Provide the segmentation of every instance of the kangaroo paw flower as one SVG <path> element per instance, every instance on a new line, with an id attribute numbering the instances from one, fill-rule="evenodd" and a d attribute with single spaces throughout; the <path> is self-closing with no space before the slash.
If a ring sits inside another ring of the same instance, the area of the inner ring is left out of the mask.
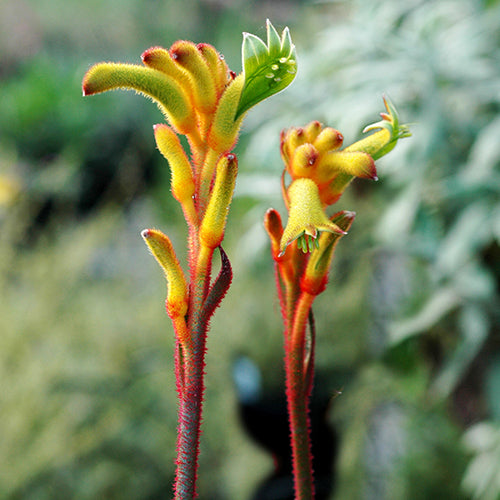
<path id="1" fill-rule="evenodd" d="M 281 237 L 280 248 L 280 255 L 283 255 L 288 245 L 293 241 L 298 239 L 297 245 L 306 253 L 318 245 L 315 241 L 319 233 L 324 231 L 341 235 L 347 234 L 340 227 L 328 219 L 323 209 L 319 194 L 319 189 L 313 180 L 305 178 L 301 178 L 292 182 L 287 191 L 289 203 L 289 215 L 288 222 Z"/>
<path id="2" fill-rule="evenodd" d="M 169 238 L 160 231 L 153 229 L 145 229 L 141 234 L 151 252 L 164 271 L 168 283 L 167 306 L 167 311 L 171 317 L 185 317 L 188 307 L 188 291 L 185 277 Z"/>

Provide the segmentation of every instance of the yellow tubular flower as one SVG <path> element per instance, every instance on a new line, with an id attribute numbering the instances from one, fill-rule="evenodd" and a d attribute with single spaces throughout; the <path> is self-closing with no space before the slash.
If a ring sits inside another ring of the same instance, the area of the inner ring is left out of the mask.
<path id="1" fill-rule="evenodd" d="M 86 74 L 82 84 L 83 92 L 85 96 L 120 88 L 134 90 L 150 97 L 156 102 L 171 124 L 178 132 L 186 134 L 192 131 L 196 126 L 196 121 L 194 111 L 184 90 L 174 78 L 156 69 L 129 64 L 109 63 L 100 63 L 93 66 Z"/>
<path id="2" fill-rule="evenodd" d="M 287 191 L 287 195 L 289 203 L 289 216 L 287 225 L 281 238 L 280 247 L 280 255 L 283 255 L 288 245 L 293 241 L 297 239 L 297 244 L 305 252 L 309 251 L 318 244 L 316 240 L 318 232 L 325 231 L 342 235 L 347 234 L 340 228 L 328 219 L 323 209 L 320 198 L 318 186 L 313 180 L 305 178 L 301 178 L 292 182 Z"/>
<path id="3" fill-rule="evenodd" d="M 155 139 L 159 150 L 168 161 L 171 173 L 171 190 L 174 197 L 182 206 L 186 215 L 192 223 L 196 223 L 197 217 L 193 197 L 195 193 L 195 183 L 192 170 L 191 165 L 178 137 L 172 129 L 167 124 L 158 124 L 154 126 Z"/>
<path id="4" fill-rule="evenodd" d="M 206 62 L 214 79 L 217 96 L 220 97 L 225 88 L 226 84 L 228 83 L 229 69 L 222 56 L 215 48 L 208 44 L 202 43 L 197 46 L 199 50 Z"/>
<path id="5" fill-rule="evenodd" d="M 243 116 L 236 118 L 236 114 L 240 97 L 245 82 L 244 76 L 241 74 L 233 79 L 226 88 L 219 101 L 212 125 L 207 138 L 207 143 L 213 150 L 221 153 L 231 150 L 235 143 Z"/>
<path id="6" fill-rule="evenodd" d="M 200 242 L 208 248 L 216 248 L 221 244 L 224 234 L 227 216 L 230 204 L 232 200 L 236 180 L 237 168 L 237 160 L 235 154 L 227 154 L 222 156 L 217 165 L 216 170 L 215 182 L 205 214 L 200 227 Z"/>
<path id="7" fill-rule="evenodd" d="M 167 304 L 167 312 L 171 318 L 184 317 L 188 309 L 188 290 L 184 274 L 169 238 L 160 231 L 153 229 L 145 229 L 141 234 L 145 242 L 153 255 L 163 270 L 168 283 Z"/>
<path id="8" fill-rule="evenodd" d="M 175 62 L 185 69 L 189 74 L 192 80 L 192 84 L 193 96 L 196 107 L 203 113 L 211 113 L 215 111 L 216 101 L 215 75 L 212 74 L 206 61 L 194 43 L 186 41 L 178 41 L 170 48 L 170 53 Z"/>

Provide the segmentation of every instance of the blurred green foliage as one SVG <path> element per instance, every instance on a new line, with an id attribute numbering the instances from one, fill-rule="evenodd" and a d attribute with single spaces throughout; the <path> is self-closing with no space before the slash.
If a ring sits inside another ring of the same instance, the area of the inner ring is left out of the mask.
<path id="1" fill-rule="evenodd" d="M 138 235 L 145 226 L 162 227 L 182 253 L 185 237 L 181 214 L 168 192 L 168 169 L 155 149 L 151 126 L 162 116 L 141 99 L 122 93 L 81 99 L 80 80 L 89 65 L 99 60 L 137 61 L 142 50 L 183 38 L 214 43 L 237 72 L 242 30 L 263 35 L 266 16 L 278 27 L 289 25 L 297 46 L 299 71 L 293 87 L 250 112 L 238 147 L 241 169 L 225 246 L 235 270 L 234 284 L 213 322 L 208 354 L 207 397 L 201 458 L 200 498 L 247 499 L 272 466 L 271 461 L 241 430 L 230 368 L 241 352 L 253 358 L 263 372 L 266 391 L 282 388 L 281 333 L 270 259 L 261 217 L 270 205 L 282 210 L 279 188 L 279 130 L 317 119 L 340 130 L 349 144 L 382 109 L 381 94 L 387 92 L 414 133 L 378 164 L 380 182 L 357 181 L 336 206 L 358 212 L 353 228 L 339 247 L 329 288 L 315 308 L 318 336 L 317 363 L 322 382 L 314 391 L 325 398 L 343 392 L 332 401 L 330 420 L 341 436 L 335 499 L 498 498 L 500 410 L 499 284 L 500 280 L 500 2 L 475 0 L 337 1 L 299 4 L 198 1 L 137 2 L 8 1 L 0 4 L 0 350 L 2 428 L 0 443 L 0 496 L 7 498 L 160 498 L 169 497 L 175 448 L 176 398 L 172 363 L 172 331 L 163 307 L 164 283 Z"/>

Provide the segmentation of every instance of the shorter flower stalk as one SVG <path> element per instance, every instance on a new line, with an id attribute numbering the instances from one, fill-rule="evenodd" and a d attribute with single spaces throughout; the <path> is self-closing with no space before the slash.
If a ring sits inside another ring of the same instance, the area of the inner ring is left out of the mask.
<path id="1" fill-rule="evenodd" d="M 242 47 L 243 72 L 238 75 L 230 71 L 223 58 L 214 47 L 182 40 L 174 43 L 169 50 L 154 46 L 142 54 L 142 65 L 107 63 L 100 63 L 90 68 L 83 80 L 83 95 L 91 95 L 118 88 L 133 90 L 154 99 L 168 122 L 153 126 L 155 138 L 159 150 L 170 166 L 172 195 L 181 205 L 189 232 L 188 249 L 189 281 L 185 276 L 169 238 L 158 230 L 147 229 L 142 232 L 144 240 L 165 274 L 168 286 L 166 308 L 174 327 L 176 343 L 175 356 L 176 378 L 180 404 L 176 462 L 175 499 L 195 498 L 201 416 L 203 399 L 206 340 L 209 321 L 228 290 L 232 276 L 231 265 L 221 246 L 224 236 L 227 217 L 235 186 L 238 161 L 233 151 L 244 116 L 251 107 L 288 86 L 296 75 L 296 53 L 287 28 L 279 35 L 269 20 L 267 26 L 267 43 L 245 32 Z M 212 282 L 212 262 L 217 248 L 221 257 L 221 271 Z M 188 151 L 181 145 L 180 134 L 187 139 Z"/>
<path id="2" fill-rule="evenodd" d="M 314 498 L 314 485 L 310 437 L 309 404 L 314 372 L 315 329 L 312 308 L 315 298 L 325 290 L 335 248 L 341 238 L 347 234 L 354 220 L 355 212 L 342 211 L 328 217 L 326 209 L 338 200 L 350 182 L 356 177 L 377 180 L 377 174 L 374 160 L 388 153 L 395 145 L 399 139 L 410 135 L 408 128 L 400 124 L 394 106 L 384 98 L 387 113 L 381 114 L 382 120 L 366 128 L 365 131 L 377 130 L 373 134 L 341 150 L 343 135 L 330 127 L 324 127 L 318 122 L 312 122 L 304 127 L 283 131 L 281 137 L 281 154 L 285 167 L 282 177 L 282 192 L 288 212 L 288 222 L 284 228 L 279 213 L 271 208 L 265 215 L 265 227 L 271 242 L 271 253 L 275 263 L 276 282 L 283 320 L 287 403 L 289 416 L 295 495 L 296 500 L 309 500 Z M 286 185 L 287 175 L 292 180 Z"/>

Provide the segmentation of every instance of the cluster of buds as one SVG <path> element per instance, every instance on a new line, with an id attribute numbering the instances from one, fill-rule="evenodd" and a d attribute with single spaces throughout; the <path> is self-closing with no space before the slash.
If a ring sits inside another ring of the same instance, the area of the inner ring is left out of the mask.
<path id="1" fill-rule="evenodd" d="M 341 237 L 346 234 L 353 222 L 355 213 L 347 211 L 338 212 L 329 218 L 325 210 L 338 200 L 350 182 L 356 177 L 377 180 L 375 161 L 393 148 L 398 139 L 409 135 L 408 127 L 400 125 L 395 109 L 388 100 L 384 99 L 387 112 L 381 114 L 382 120 L 369 126 L 364 131 L 376 131 L 363 139 L 342 149 L 343 137 L 341 133 L 316 121 L 301 128 L 291 128 L 281 133 L 281 155 L 285 165 L 282 177 L 282 193 L 288 213 L 288 222 L 284 229 L 279 213 L 272 208 L 266 213 L 265 226 L 270 238 L 272 255 L 275 262 L 277 285 L 284 325 L 285 370 L 296 499 L 314 498 L 309 432 L 308 405 L 314 370 L 315 329 L 311 310 L 315 297 L 325 290 L 335 248 Z"/>
<path id="2" fill-rule="evenodd" d="M 300 291 L 316 295 L 324 289 L 335 246 L 341 237 L 347 233 L 355 216 L 354 212 L 346 211 L 337 212 L 332 216 L 327 216 L 326 209 L 337 201 L 351 181 L 356 177 L 374 180 L 378 179 L 374 161 L 392 150 L 399 139 L 410 135 L 408 127 L 400 124 L 396 110 L 388 99 L 384 98 L 386 112 L 381 114 L 382 120 L 366 127 L 363 132 L 375 131 L 366 137 L 342 149 L 343 137 L 339 131 L 329 127 L 323 127 L 317 120 L 301 128 L 291 128 L 281 133 L 281 155 L 285 165 L 282 177 L 282 193 L 288 213 L 288 221 L 284 229 L 279 213 L 272 209 L 266 213 L 265 225 L 271 240 L 272 253 L 277 266 L 280 283 L 296 291 L 290 295 L 296 299 Z M 293 311 L 293 305 L 283 303 L 283 310 Z M 287 294 L 280 294 L 285 303 Z"/>
<path id="3" fill-rule="evenodd" d="M 287 27 L 280 36 L 268 20 L 267 25 L 267 44 L 254 35 L 245 33 L 242 48 L 243 70 L 239 75 L 229 70 L 223 56 L 213 47 L 207 43 L 197 44 L 183 40 L 175 42 L 168 50 L 161 47 L 152 47 L 141 55 L 143 65 L 112 63 L 100 63 L 93 66 L 83 78 L 83 95 L 90 95 L 118 88 L 131 89 L 150 97 L 156 102 L 168 122 L 154 125 L 155 140 L 159 150 L 168 161 L 171 173 L 171 189 L 173 197 L 181 204 L 190 232 L 190 270 L 200 267 L 200 255 L 206 267 L 211 252 L 221 244 L 224 234 L 228 209 L 232 199 L 237 173 L 237 158 L 231 151 L 235 144 L 244 115 L 253 105 L 287 87 L 296 75 L 296 59 L 295 50 Z M 186 283 L 186 278 L 170 281 L 169 277 L 181 275 L 182 271 L 169 238 L 158 230 L 147 230 L 142 233 L 149 248 L 163 269 L 169 283 L 167 309 L 179 336 L 187 327 L 182 325 L 189 300 L 189 286 L 183 285 L 184 294 L 179 293 L 179 283 Z M 185 150 L 178 135 L 185 135 L 190 151 Z"/>
<path id="4" fill-rule="evenodd" d="M 194 498 L 204 384 L 206 337 L 210 319 L 229 288 L 232 276 L 230 263 L 221 246 L 224 235 L 229 207 L 232 200 L 237 174 L 237 158 L 233 151 L 244 114 L 256 104 L 287 87 L 295 77 L 297 68 L 295 49 L 287 27 L 280 36 L 268 20 L 267 25 L 267 44 L 255 35 L 244 33 L 242 52 L 243 71 L 238 75 L 230 70 L 221 54 L 212 46 L 182 40 L 174 43 L 169 50 L 154 46 L 142 54 L 142 65 L 107 63 L 97 64 L 88 71 L 83 80 L 83 95 L 89 95 L 120 88 L 133 90 L 154 99 L 168 122 L 154 126 L 155 139 L 159 150 L 170 165 L 172 194 L 182 207 L 189 233 L 188 241 L 189 281 L 179 262 L 170 239 L 158 229 L 145 229 L 142 235 L 151 252 L 163 270 L 168 285 L 166 308 L 174 327 L 177 344 L 175 351 L 176 380 L 180 399 L 175 488 L 176 498 Z M 213 254 L 218 247 L 221 258 L 221 269 L 215 280 L 211 280 Z M 189 148 L 184 148 L 179 135 L 185 136 Z"/>
<path id="5" fill-rule="evenodd" d="M 408 127 L 399 125 L 397 113 L 389 101 L 384 99 L 387 112 L 381 114 L 382 120 L 365 128 L 364 132 L 376 130 L 376 132 L 361 140 L 342 149 L 343 137 L 339 131 L 329 127 L 323 127 L 317 120 L 301 128 L 291 128 L 281 133 L 281 154 L 285 167 L 282 178 L 282 192 L 289 215 L 288 223 L 280 239 L 277 256 L 282 257 L 289 245 L 296 240 L 298 248 L 306 252 L 319 247 L 318 233 L 329 232 L 339 237 L 345 234 L 345 230 L 335 222 L 339 214 L 330 219 L 325 212 L 325 208 L 337 202 L 348 185 L 356 177 L 377 180 L 375 161 L 393 148 L 399 138 L 409 135 Z M 285 182 L 286 173 L 292 180 L 287 187 Z"/>

